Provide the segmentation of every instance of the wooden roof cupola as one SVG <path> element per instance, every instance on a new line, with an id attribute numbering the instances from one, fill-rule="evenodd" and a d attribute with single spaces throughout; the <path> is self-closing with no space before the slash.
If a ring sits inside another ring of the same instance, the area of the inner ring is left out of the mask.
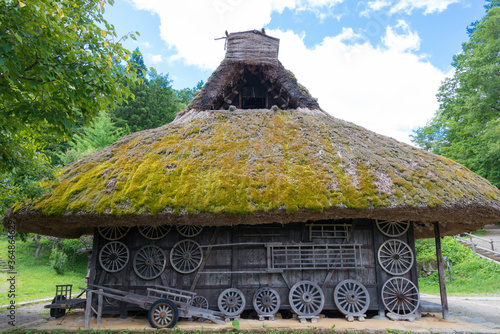
<path id="1" fill-rule="evenodd" d="M 279 39 L 266 35 L 264 31 L 253 30 L 227 34 L 226 55 L 221 64 L 208 80 L 201 92 L 188 107 L 185 111 L 194 110 L 228 110 L 231 105 L 238 109 L 270 109 L 273 105 L 283 110 L 301 108 L 320 109 L 317 102 L 304 87 L 299 84 L 293 74 L 284 68 L 278 59 L 279 45 Z"/>

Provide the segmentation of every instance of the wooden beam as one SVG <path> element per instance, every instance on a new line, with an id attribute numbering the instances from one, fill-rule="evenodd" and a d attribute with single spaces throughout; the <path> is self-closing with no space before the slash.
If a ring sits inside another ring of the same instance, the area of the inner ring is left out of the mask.
<path id="1" fill-rule="evenodd" d="M 444 268 L 442 254 L 439 223 L 437 222 L 433 222 L 434 226 L 435 238 L 436 251 L 438 270 L 440 290 L 441 302 L 443 319 L 446 320 L 449 318 L 449 313 L 448 306 L 446 289 L 444 272 Z"/>
<path id="2" fill-rule="evenodd" d="M 85 319 L 85 323 L 84 328 L 88 329 L 89 327 L 90 329 L 90 322 L 92 315 L 92 306 L 91 308 L 92 300 L 92 292 L 88 291 L 87 292 L 86 300 Z"/>

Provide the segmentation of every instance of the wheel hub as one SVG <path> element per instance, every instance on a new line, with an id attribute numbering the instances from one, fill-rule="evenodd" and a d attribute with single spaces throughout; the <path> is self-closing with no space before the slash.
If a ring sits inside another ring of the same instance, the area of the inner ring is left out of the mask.
<path id="1" fill-rule="evenodd" d="M 229 296 L 226 301 L 227 306 L 231 308 L 235 308 L 237 305 L 237 298 L 236 298 L 233 296 Z"/>
<path id="2" fill-rule="evenodd" d="M 312 300 L 312 298 L 311 294 L 306 292 L 305 294 L 304 292 L 301 299 L 304 304 L 310 304 Z"/>
<path id="3" fill-rule="evenodd" d="M 400 259 L 400 255 L 398 254 L 393 254 L 392 258 L 394 261 L 398 261 Z"/>
<path id="4" fill-rule="evenodd" d="M 188 261 L 191 257 L 190 253 L 186 252 L 185 252 L 182 257 L 184 259 L 182 260 Z"/>
<path id="5" fill-rule="evenodd" d="M 272 300 L 270 296 L 262 296 L 261 301 L 262 305 L 266 307 L 268 307 L 272 306 Z"/>
<path id="6" fill-rule="evenodd" d="M 147 258 L 149 259 L 146 259 L 145 264 L 147 266 L 152 266 L 153 264 L 153 260 L 151 258 Z"/>
<path id="7" fill-rule="evenodd" d="M 405 295 L 403 293 L 399 293 L 398 292 L 397 297 L 399 300 L 404 300 L 405 299 Z"/>
<path id="8" fill-rule="evenodd" d="M 355 304 L 358 302 L 358 298 L 359 299 L 357 294 L 353 292 L 349 292 L 346 296 L 346 301 L 351 304 Z"/>
<path id="9" fill-rule="evenodd" d="M 109 259 L 112 261 L 114 261 L 118 259 L 118 255 L 116 253 L 112 253 L 111 255 L 110 253 Z"/>
<path id="10" fill-rule="evenodd" d="M 167 313 L 165 311 L 161 311 L 159 315 L 160 318 L 162 319 L 166 319 L 167 317 Z"/>

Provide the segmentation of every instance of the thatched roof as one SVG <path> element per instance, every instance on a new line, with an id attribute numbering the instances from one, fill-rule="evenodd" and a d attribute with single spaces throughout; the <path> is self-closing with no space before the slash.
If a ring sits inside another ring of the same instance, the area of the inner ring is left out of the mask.
<path id="1" fill-rule="evenodd" d="M 307 109 L 299 106 L 293 109 L 210 110 L 205 103 L 217 100 L 235 69 L 250 65 L 244 61 L 230 62 L 226 59 L 208 82 L 198 98 L 171 123 L 158 128 L 135 133 L 84 159 L 67 166 L 61 173 L 58 183 L 48 186 L 51 190 L 37 201 L 17 204 L 4 216 L 4 223 L 14 220 L 19 231 L 66 237 L 73 237 L 92 232 L 95 226 L 186 224 L 213 226 L 250 224 L 302 222 L 325 219 L 360 218 L 415 221 L 417 237 L 433 236 L 432 223 L 439 220 L 443 236 L 479 228 L 488 223 L 500 221 L 500 191 L 485 180 L 458 163 L 377 134 L 355 125 L 332 117 L 313 105 L 316 101 L 304 90 L 302 95 L 291 94 L 293 87 L 300 87 L 279 64 L 267 64 L 269 71 L 257 69 L 255 73 L 281 73 L 272 84 L 290 88 L 285 93 L 298 102 L 311 103 Z"/>

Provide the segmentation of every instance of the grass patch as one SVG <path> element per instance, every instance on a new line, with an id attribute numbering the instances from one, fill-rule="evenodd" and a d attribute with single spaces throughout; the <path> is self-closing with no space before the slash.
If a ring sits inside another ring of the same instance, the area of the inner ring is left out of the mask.
<path id="1" fill-rule="evenodd" d="M 447 256 L 450 262 L 453 282 L 450 282 L 445 262 L 446 291 L 450 295 L 459 295 L 482 294 L 500 293 L 500 265 L 492 262 L 473 254 L 471 250 L 461 244 L 452 237 L 446 237 L 442 239 L 442 250 L 443 256 Z M 417 262 L 425 259 L 436 258 L 436 253 L 434 239 L 424 239 L 416 241 Z M 439 288 L 438 273 L 434 272 L 429 276 L 419 278 L 419 288 L 421 293 L 439 294 Z"/>
<path id="2" fill-rule="evenodd" d="M 15 277 L 15 299 L 16 303 L 51 297 L 55 296 L 55 285 L 62 284 L 73 284 L 74 294 L 78 294 L 81 290 L 77 287 L 83 287 L 86 274 L 88 257 L 86 255 L 76 257 L 74 263 L 71 256 L 69 262 L 65 267 L 63 275 L 57 274 L 50 264 L 49 259 L 51 252 L 48 242 L 42 240 L 42 248 L 39 259 L 35 259 L 36 244 L 33 240 L 23 242 L 17 238 L 15 252 L 15 268 L 16 272 Z M 0 305 L 8 304 L 12 299 L 8 297 L 9 283 L 7 280 L 11 275 L 6 272 L 0 272 Z M 0 257 L 7 261 L 8 258 L 8 243 L 6 235 L 0 236 Z"/>

